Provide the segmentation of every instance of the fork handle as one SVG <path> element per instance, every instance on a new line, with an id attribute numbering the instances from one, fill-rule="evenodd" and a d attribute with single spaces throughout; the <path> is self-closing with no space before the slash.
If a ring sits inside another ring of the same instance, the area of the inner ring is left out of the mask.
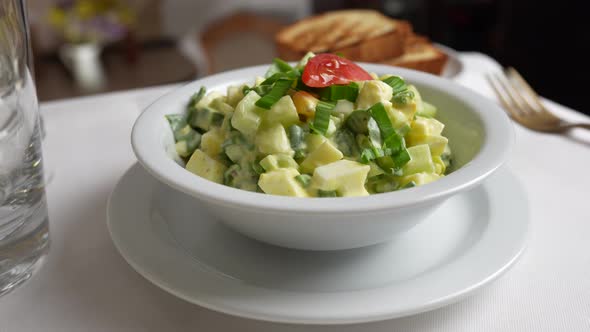
<path id="1" fill-rule="evenodd" d="M 570 123 L 563 125 L 564 130 L 565 129 L 582 128 L 589 129 L 590 131 L 590 123 Z"/>

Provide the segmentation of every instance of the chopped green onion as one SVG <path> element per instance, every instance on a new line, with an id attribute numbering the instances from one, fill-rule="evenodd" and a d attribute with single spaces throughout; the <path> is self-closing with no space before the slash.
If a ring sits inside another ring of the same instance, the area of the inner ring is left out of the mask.
<path id="1" fill-rule="evenodd" d="M 344 100 L 348 100 L 352 102 L 355 102 L 358 96 L 359 88 L 355 82 L 351 82 L 350 84 L 346 85 L 332 85 L 328 87 L 320 89 L 319 94 L 322 99 L 332 101 Z"/>
<path id="2" fill-rule="evenodd" d="M 179 114 L 169 114 L 171 115 L 166 115 L 165 117 L 168 121 L 170 125 L 171 129 L 175 135 L 175 139 L 176 137 L 176 132 L 183 128 L 187 124 L 186 119 L 183 115 Z"/>
<path id="3" fill-rule="evenodd" d="M 407 134 L 411 129 L 411 128 L 408 124 L 404 124 L 404 125 L 396 130 L 397 134 L 400 136 L 405 137 Z"/>
<path id="4" fill-rule="evenodd" d="M 410 182 L 403 186 L 401 189 L 405 189 L 410 188 L 417 186 L 417 185 L 414 181 L 410 181 Z"/>
<path id="5" fill-rule="evenodd" d="M 366 148 L 361 152 L 360 159 L 361 162 L 367 164 L 376 159 L 384 156 L 384 152 L 381 148 L 371 147 L 370 148 Z"/>
<path id="6" fill-rule="evenodd" d="M 391 76 L 381 80 L 385 83 L 391 86 L 393 90 L 393 94 L 392 101 L 397 104 L 406 104 L 410 99 L 414 98 L 414 94 L 412 91 L 408 90 L 408 86 L 402 78 L 398 76 Z"/>
<path id="7" fill-rule="evenodd" d="M 392 134 L 385 138 L 384 142 L 384 146 L 387 151 L 388 151 L 387 155 L 395 155 L 405 148 L 405 143 L 404 139 L 395 132 L 392 133 Z"/>
<path id="8" fill-rule="evenodd" d="M 268 77 L 262 82 L 261 82 L 259 86 L 269 86 L 273 84 L 280 79 L 285 77 L 285 74 L 281 72 L 278 72 Z"/>
<path id="9" fill-rule="evenodd" d="M 189 108 L 194 108 L 199 101 L 205 96 L 206 92 L 206 89 L 203 85 L 196 93 L 192 95 L 187 106 Z"/>
<path id="10" fill-rule="evenodd" d="M 369 112 L 362 110 L 356 110 L 351 113 L 346 120 L 345 125 L 353 132 L 357 134 L 368 134 L 368 122 L 371 116 Z"/>
<path id="11" fill-rule="evenodd" d="M 292 67 L 286 62 L 281 59 L 277 58 L 276 57 L 273 61 L 273 62 L 265 74 L 265 77 L 268 78 L 278 73 L 286 73 L 291 72 L 296 70 Z"/>
<path id="12" fill-rule="evenodd" d="M 344 128 L 339 129 L 341 130 L 337 130 L 334 136 L 334 142 L 336 143 L 336 147 L 342 152 L 344 156 L 352 157 L 355 153 L 357 149 L 356 148 L 356 143 L 354 135 L 348 130 Z"/>
<path id="13" fill-rule="evenodd" d="M 294 154 L 293 159 L 298 160 L 298 161 L 304 159 L 306 157 L 306 153 L 302 150 L 304 149 L 297 149 Z"/>
<path id="14" fill-rule="evenodd" d="M 360 159 L 362 163 L 367 164 L 376 158 L 374 153 L 373 153 L 372 149 L 368 148 L 366 148 L 361 152 Z"/>
<path id="15" fill-rule="evenodd" d="M 278 70 L 282 72 L 288 72 L 293 70 L 294 68 L 286 62 L 283 60 L 279 58 L 274 58 L 273 60 L 273 64 L 277 66 Z"/>
<path id="16" fill-rule="evenodd" d="M 224 184 L 230 186 L 234 187 L 235 185 L 235 179 L 238 175 L 238 174 L 241 169 L 240 165 L 236 164 L 235 164 L 229 167 L 224 173 Z"/>
<path id="17" fill-rule="evenodd" d="M 291 87 L 294 81 L 290 79 L 278 79 L 274 84 L 271 90 L 263 97 L 258 100 L 255 105 L 264 109 L 270 109 L 278 100 L 284 96 Z"/>
<path id="18" fill-rule="evenodd" d="M 310 123 L 309 126 L 313 131 L 321 135 L 325 135 L 328 129 L 330 120 L 331 111 L 335 106 L 335 104 L 323 101 L 319 101 L 316 106 L 314 119 L 313 123 Z"/>
<path id="19" fill-rule="evenodd" d="M 333 190 L 326 190 L 328 191 L 322 190 L 318 190 L 318 196 L 321 197 L 338 197 L 337 192 Z"/>
<path id="20" fill-rule="evenodd" d="M 392 133 L 396 133 L 392 125 L 391 121 L 383 104 L 381 103 L 377 103 L 368 110 L 372 117 L 376 122 L 380 129 L 382 134 L 385 138 L 389 137 Z"/>
<path id="21" fill-rule="evenodd" d="M 370 118 L 367 124 L 368 130 L 368 136 L 371 143 L 373 147 L 375 147 L 380 148 L 382 144 L 381 133 L 378 125 L 374 118 Z"/>
<path id="22" fill-rule="evenodd" d="M 400 92 L 393 95 L 392 101 L 397 104 L 404 105 L 402 104 L 407 104 L 410 100 L 414 98 L 414 94 L 413 92 L 409 90 L 405 90 L 405 91 Z"/>
<path id="23" fill-rule="evenodd" d="M 306 188 L 310 185 L 311 181 L 311 176 L 310 176 L 306 174 L 303 174 L 295 176 L 295 180 L 299 182 L 304 188 Z"/>
<path id="24" fill-rule="evenodd" d="M 384 137 L 383 144 L 384 149 L 386 149 L 386 154 L 391 155 L 397 155 L 400 151 L 405 150 L 405 142 L 402 135 L 396 131 L 393 127 L 388 115 L 382 103 L 377 103 L 370 108 L 369 111 L 377 123 L 381 132 L 382 137 Z M 403 131 L 407 130 L 403 127 Z"/>
<path id="25" fill-rule="evenodd" d="M 390 76 L 382 80 L 385 83 L 392 87 L 393 91 L 394 94 L 407 90 L 407 86 L 405 82 L 401 77 L 397 76 Z"/>
<path id="26" fill-rule="evenodd" d="M 290 143 L 291 147 L 295 150 L 300 149 L 303 144 L 304 133 L 302 128 L 297 125 L 293 125 L 289 127 L 288 136 Z"/>
<path id="27" fill-rule="evenodd" d="M 406 148 L 403 149 L 396 155 L 392 157 L 395 163 L 397 168 L 401 168 L 411 160 L 411 157 Z"/>
<path id="28" fill-rule="evenodd" d="M 397 182 L 393 181 L 388 181 L 384 179 L 383 180 L 375 182 L 373 185 L 373 190 L 377 193 L 381 193 L 390 192 L 396 190 L 398 186 Z"/>
<path id="29" fill-rule="evenodd" d="M 252 162 L 251 165 L 252 170 L 258 175 L 264 174 L 265 170 L 259 163 L 260 162 Z"/>

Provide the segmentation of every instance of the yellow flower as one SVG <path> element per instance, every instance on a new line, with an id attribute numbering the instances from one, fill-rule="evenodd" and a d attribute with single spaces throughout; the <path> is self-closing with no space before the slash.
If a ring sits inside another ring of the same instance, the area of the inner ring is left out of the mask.
<path id="1" fill-rule="evenodd" d="M 65 25 L 66 15 L 66 13 L 62 10 L 58 8 L 51 8 L 49 11 L 48 16 L 48 20 L 50 24 L 56 27 L 61 28 Z"/>
<path id="2" fill-rule="evenodd" d="M 98 14 L 97 6 L 95 2 L 91 0 L 81 0 L 76 2 L 75 9 L 74 11 L 82 20 L 89 19 Z"/>

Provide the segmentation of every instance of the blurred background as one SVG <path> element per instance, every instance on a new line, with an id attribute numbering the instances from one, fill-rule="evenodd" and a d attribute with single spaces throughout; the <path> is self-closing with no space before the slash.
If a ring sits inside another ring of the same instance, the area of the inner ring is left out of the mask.
<path id="1" fill-rule="evenodd" d="M 506 66 L 515 66 L 540 94 L 567 106 L 590 114 L 590 103 L 585 95 L 588 67 L 589 23 L 585 16 L 583 1 L 562 0 L 557 4 L 526 0 L 374 0 L 370 1 L 350 0 L 138 0 L 28 0 L 29 15 L 35 59 L 36 77 L 40 101 L 44 101 L 106 92 L 182 82 L 212 73 L 247 65 L 267 63 L 275 56 L 274 34 L 283 27 L 309 15 L 343 8 L 373 8 L 390 17 L 411 21 L 416 32 L 427 36 L 433 41 L 460 51 L 477 51 L 487 54 Z"/>

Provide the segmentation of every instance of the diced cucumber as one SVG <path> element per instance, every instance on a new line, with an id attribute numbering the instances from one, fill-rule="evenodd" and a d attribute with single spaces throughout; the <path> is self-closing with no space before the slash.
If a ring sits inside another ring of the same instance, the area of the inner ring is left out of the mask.
<path id="1" fill-rule="evenodd" d="M 413 93 L 414 97 L 408 100 L 403 103 L 395 103 L 394 101 L 393 107 L 402 112 L 405 116 L 409 120 L 413 119 L 417 111 L 423 107 L 422 102 L 420 95 L 416 89 L 413 85 L 408 85 L 408 89 L 407 91 Z"/>
<path id="2" fill-rule="evenodd" d="M 317 167 L 331 163 L 339 160 L 343 158 L 342 152 L 332 145 L 329 141 L 326 141 L 307 156 L 304 160 L 300 165 L 302 172 L 307 173 L 312 173 Z"/>
<path id="3" fill-rule="evenodd" d="M 222 151 L 222 144 L 224 140 L 223 134 L 219 129 L 214 129 L 209 131 L 202 135 L 201 140 L 201 144 L 200 149 L 207 154 L 213 158 L 217 158 L 217 157 Z"/>
<path id="4" fill-rule="evenodd" d="M 435 169 L 430 150 L 429 146 L 425 144 L 409 147 L 407 150 L 410 156 L 410 160 L 403 168 L 403 173 L 405 176 L 423 172 L 426 173 L 434 173 Z"/>
<path id="5" fill-rule="evenodd" d="M 255 140 L 255 144 L 257 147 L 259 152 L 263 154 L 271 154 L 280 153 L 293 154 L 293 150 L 291 148 L 290 143 L 283 125 L 277 124 L 269 128 L 263 130 L 256 134 Z"/>
<path id="6" fill-rule="evenodd" d="M 235 107 L 238 103 L 244 96 L 243 90 L 244 86 L 245 85 L 240 85 L 242 86 L 232 86 L 228 87 L 227 92 L 227 102 L 230 106 Z"/>
<path id="7" fill-rule="evenodd" d="M 308 153 L 310 153 L 314 151 L 315 150 L 327 140 L 324 136 L 312 133 L 307 135 L 306 135 L 305 139 L 307 147 Z"/>
<path id="8" fill-rule="evenodd" d="M 315 53 L 311 52 L 307 52 L 301 59 L 296 66 L 296 68 L 301 69 L 303 69 L 306 65 L 310 58 L 314 57 L 315 55 Z"/>
<path id="9" fill-rule="evenodd" d="M 350 115 L 354 110 L 354 103 L 350 101 L 343 99 L 342 100 L 338 100 L 336 105 L 334 109 L 333 110 L 334 113 L 342 114 L 346 116 Z"/>
<path id="10" fill-rule="evenodd" d="M 211 102 L 210 107 L 222 113 L 223 114 L 227 114 L 231 112 L 233 112 L 234 108 L 229 104 L 226 101 L 227 98 L 218 98 L 216 99 L 215 99 Z"/>
<path id="11" fill-rule="evenodd" d="M 325 136 L 328 137 L 332 137 L 335 133 L 337 130 L 336 121 L 339 121 L 339 119 L 335 117 L 331 116 L 329 121 L 328 128 L 325 133 Z"/>
<path id="12" fill-rule="evenodd" d="M 243 146 L 242 146 L 238 144 L 232 144 L 225 147 L 224 150 L 225 153 L 230 160 L 235 163 L 238 163 L 244 156 Z"/>
<path id="13" fill-rule="evenodd" d="M 400 187 L 405 188 L 423 185 L 434 181 L 440 178 L 440 176 L 434 173 L 421 172 L 410 175 L 406 176 L 400 178 Z"/>
<path id="14" fill-rule="evenodd" d="M 295 106 L 290 96 L 287 95 L 280 98 L 270 109 L 263 113 L 263 121 L 266 126 L 271 126 L 277 123 L 282 124 L 285 128 L 289 128 L 290 126 L 299 123 L 299 117 Z"/>
<path id="15" fill-rule="evenodd" d="M 212 126 L 220 127 L 222 123 L 225 116 L 221 113 L 211 108 L 201 108 L 193 111 L 189 119 L 188 120 L 191 126 L 198 128 L 204 131 L 208 131 Z"/>
<path id="16" fill-rule="evenodd" d="M 336 190 L 339 195 L 344 197 L 349 196 L 365 196 L 369 194 L 364 186 L 367 175 L 370 169 L 370 166 L 361 164 L 357 162 L 348 160 L 340 160 L 316 168 L 313 175 L 313 181 L 317 188 L 322 190 L 329 191 Z"/>
<path id="17" fill-rule="evenodd" d="M 256 101 L 260 99 L 260 96 L 253 91 L 251 91 L 237 104 L 231 120 L 231 125 L 236 129 L 249 138 L 253 138 L 257 131 L 261 121 L 260 115 L 263 111 L 255 105 Z"/>
<path id="18" fill-rule="evenodd" d="M 175 140 L 176 142 L 175 147 L 177 152 L 179 156 L 183 157 L 187 157 L 191 155 L 199 145 L 201 140 L 201 135 L 193 129 L 187 124 L 181 128 L 174 131 Z M 177 122 L 174 125 L 176 128 L 183 123 Z"/>
<path id="19" fill-rule="evenodd" d="M 437 108 L 433 105 L 425 101 L 423 101 L 423 107 L 421 111 L 419 109 L 416 114 L 416 115 L 424 117 L 433 118 L 436 116 Z"/>
<path id="20" fill-rule="evenodd" d="M 175 149 L 178 155 L 182 157 L 186 157 L 190 156 L 189 149 L 188 151 L 188 146 L 186 141 L 182 140 L 175 143 Z"/>
<path id="21" fill-rule="evenodd" d="M 224 173 L 226 170 L 226 166 L 214 159 L 207 155 L 206 153 L 199 149 L 197 149 L 192 155 L 186 166 L 187 170 L 211 181 L 219 183 L 223 183 L 224 177 Z"/>
<path id="22" fill-rule="evenodd" d="M 284 154 L 273 154 L 267 156 L 260 161 L 260 164 L 267 172 L 275 170 L 279 168 L 292 168 L 298 170 L 299 166 L 295 160 L 291 156 Z"/>
<path id="23" fill-rule="evenodd" d="M 383 102 L 384 107 L 391 122 L 393 127 L 397 130 L 400 128 L 407 126 L 409 127 L 412 120 L 412 118 L 408 118 L 404 113 L 397 109 L 393 107 L 392 102 Z"/>
<path id="24" fill-rule="evenodd" d="M 207 94 L 200 99 L 193 108 L 197 110 L 200 110 L 206 108 L 210 105 L 212 101 L 218 98 L 224 98 L 224 97 L 220 92 L 216 91 L 212 91 Z"/>
<path id="25" fill-rule="evenodd" d="M 305 197 L 309 196 L 299 181 L 294 178 L 300 174 L 297 170 L 290 168 L 280 168 L 261 175 L 257 184 L 265 193 L 269 194 L 285 196 Z"/>
<path id="26" fill-rule="evenodd" d="M 385 83 L 381 81 L 377 80 L 372 80 L 370 81 L 366 81 L 360 89 L 358 97 L 356 103 L 356 109 L 367 109 L 374 105 L 382 101 L 387 101 L 391 100 L 393 93 L 392 87 Z"/>
<path id="27" fill-rule="evenodd" d="M 442 160 L 440 156 L 433 156 L 433 162 L 435 166 L 435 173 L 439 175 L 444 175 L 446 170 L 446 165 L 444 161 Z"/>
<path id="28" fill-rule="evenodd" d="M 370 162 L 368 165 L 370 166 L 370 170 L 368 174 L 369 179 L 370 178 L 384 174 L 384 172 L 382 168 L 378 166 L 375 162 Z"/>

